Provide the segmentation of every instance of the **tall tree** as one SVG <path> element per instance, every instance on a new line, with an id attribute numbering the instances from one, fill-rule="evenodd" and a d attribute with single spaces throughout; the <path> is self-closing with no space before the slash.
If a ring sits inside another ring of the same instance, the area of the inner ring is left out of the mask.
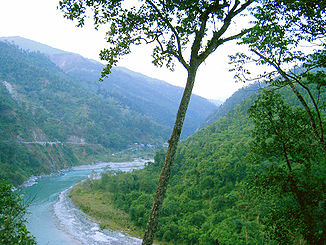
<path id="1" fill-rule="evenodd" d="M 78 26 L 83 26 L 88 13 L 92 11 L 95 27 L 108 24 L 107 41 L 112 46 L 101 51 L 100 57 L 109 63 L 102 73 L 102 77 L 109 74 L 112 66 L 117 64 L 120 57 L 130 53 L 131 45 L 154 44 L 153 53 L 153 64 L 160 67 L 164 65 L 173 70 L 176 61 L 180 62 L 187 71 L 187 82 L 177 114 L 167 153 L 160 177 L 144 237 L 143 244 L 152 244 L 157 227 L 159 214 L 165 195 L 180 135 L 194 84 L 197 71 L 200 65 L 219 47 L 227 42 L 241 37 L 249 30 L 247 29 L 231 34 L 227 32 L 233 24 L 236 17 L 250 6 L 255 0 L 150 0 L 144 0 L 135 2 L 120 0 L 61 0 L 58 5 L 63 12 L 65 17 L 72 20 L 77 20 Z"/>
<path id="2" fill-rule="evenodd" d="M 265 224 L 267 232 L 272 239 L 282 243 L 296 243 L 295 240 L 304 240 L 309 244 L 322 244 L 326 237 L 325 222 L 326 209 L 325 208 L 325 173 L 326 169 L 325 161 L 326 159 L 320 146 L 312 134 L 309 125 L 310 121 L 304 109 L 299 107 L 291 107 L 284 102 L 281 96 L 273 90 L 267 90 L 259 96 L 249 110 L 250 116 L 253 120 L 254 124 L 253 134 L 252 151 L 258 160 L 261 166 L 259 172 L 253 180 L 255 187 L 259 192 L 259 197 L 266 208 L 261 208 L 265 217 L 263 223 Z"/>
<path id="3" fill-rule="evenodd" d="M 261 164 L 262 172 L 256 175 L 255 183 L 261 191 L 262 196 L 269 200 L 269 210 L 265 213 L 268 218 L 265 224 L 273 238 L 281 242 L 290 242 L 300 236 L 309 244 L 322 244 L 325 239 L 325 228 L 324 224 L 325 214 L 324 202 L 325 198 L 325 158 L 326 154 L 325 129 L 325 105 L 326 75 L 325 71 L 326 50 L 326 2 L 319 0 L 282 0 L 278 1 L 268 0 L 259 0 L 259 5 L 252 11 L 255 25 L 253 29 L 242 37 L 242 43 L 248 46 L 250 53 L 231 56 L 231 60 L 237 73 L 236 77 L 241 80 L 261 79 L 272 85 L 272 90 L 260 97 L 250 111 L 251 115 L 255 124 L 254 135 L 254 151 L 264 158 L 265 162 Z M 297 99 L 299 106 L 294 109 L 284 103 L 281 97 L 272 91 L 286 86 Z M 264 66 L 264 69 L 259 69 L 262 73 L 253 72 L 247 65 L 253 63 Z"/>

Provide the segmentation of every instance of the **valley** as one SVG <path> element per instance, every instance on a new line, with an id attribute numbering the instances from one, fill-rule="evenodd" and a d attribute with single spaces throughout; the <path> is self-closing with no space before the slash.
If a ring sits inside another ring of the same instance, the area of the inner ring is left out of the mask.
<path id="1" fill-rule="evenodd" d="M 169 136 L 183 89 L 120 67 L 113 69 L 111 75 L 102 82 L 97 81 L 104 65 L 78 55 L 60 50 L 20 37 L 12 37 L 0 42 L 0 178 L 18 187 L 28 179 L 33 185 L 24 187 L 22 191 L 26 200 L 31 200 L 27 227 L 41 244 L 139 244 L 147 223 L 156 188 L 165 159 Z M 217 107 L 204 98 L 193 95 L 185 122 L 185 127 L 178 147 L 155 238 L 160 244 L 321 244 L 326 234 L 324 229 L 326 160 L 323 136 L 326 94 L 324 83 L 325 74 L 324 67 L 315 70 L 303 71 L 304 82 L 303 86 L 299 83 L 292 87 L 279 78 L 271 82 L 251 84 L 237 91 L 221 105 Z M 152 160 L 133 165 L 132 161 L 139 158 Z M 139 238 L 130 237 L 116 230 L 125 232 Z M 31 175 L 44 177 L 30 179 Z M 71 187 L 83 179 L 81 184 Z M 91 217 L 85 218 L 83 212 Z"/>
<path id="2" fill-rule="evenodd" d="M 1 167 L 0 176 L 16 185 L 20 184 L 30 176 L 44 174 L 71 166 L 99 160 L 113 160 L 114 154 L 125 150 L 139 149 L 151 152 L 165 143 L 169 135 L 170 129 L 178 103 L 177 97 L 181 95 L 182 89 L 122 68 L 117 68 L 112 77 L 102 82 L 98 82 L 103 65 L 97 62 L 26 39 L 18 37 L 3 39 L 0 43 L 0 91 L 1 95 L 0 108 L 0 141 L 1 153 L 0 157 Z M 195 131 L 209 113 L 213 111 L 216 107 L 205 99 L 198 96 L 194 96 L 189 115 L 184 138 Z"/>

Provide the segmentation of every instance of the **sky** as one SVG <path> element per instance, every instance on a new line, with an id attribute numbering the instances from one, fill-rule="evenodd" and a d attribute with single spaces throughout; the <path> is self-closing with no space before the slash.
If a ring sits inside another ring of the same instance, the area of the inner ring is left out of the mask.
<path id="1" fill-rule="evenodd" d="M 64 18 L 62 13 L 57 8 L 59 0 L 0 0 L 0 37 L 15 36 L 20 36 L 26 38 L 60 49 L 71 52 L 77 53 L 85 57 L 99 61 L 99 53 L 101 49 L 108 47 L 105 41 L 105 30 L 95 31 L 91 23 L 81 28 L 77 28 L 73 22 Z M 236 90 L 245 85 L 242 83 L 235 83 L 233 77 L 235 75 L 229 72 L 231 65 L 228 64 L 228 54 L 233 54 L 240 48 L 234 43 L 229 43 L 218 48 L 201 66 L 198 71 L 194 88 L 193 93 L 209 99 L 224 100 L 233 94 Z M 151 50 L 146 46 L 139 46 L 136 48 L 132 49 L 132 53 L 124 57 L 119 61 L 118 65 L 154 78 L 160 79 L 175 85 L 184 87 L 187 75 L 185 70 L 181 65 L 177 65 L 175 71 L 172 72 L 164 68 L 157 68 L 152 63 Z"/>

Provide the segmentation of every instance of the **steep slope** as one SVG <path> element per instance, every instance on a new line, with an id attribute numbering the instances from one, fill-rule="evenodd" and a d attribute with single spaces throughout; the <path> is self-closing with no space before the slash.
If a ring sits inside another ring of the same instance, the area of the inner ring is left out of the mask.
<path id="1" fill-rule="evenodd" d="M 250 119 L 248 109 L 255 104 L 260 92 L 250 95 L 215 122 L 198 131 L 180 144 L 175 159 L 170 182 L 160 216 L 156 238 L 170 244 L 280 244 L 286 239 L 286 244 L 306 243 L 302 236 L 306 231 L 303 215 L 306 210 L 304 204 L 309 205 L 309 215 L 313 214 L 306 224 L 313 226 L 316 238 L 324 241 L 323 225 L 326 210 L 324 206 L 325 198 L 325 154 L 313 136 L 307 116 L 300 102 L 289 88 L 284 87 L 276 90 L 284 98 L 275 100 L 277 106 L 287 105 L 278 114 L 273 100 L 259 100 L 258 104 L 266 102 L 266 107 L 253 107 L 256 114 L 265 113 L 254 120 Z M 95 183 L 86 183 L 79 188 L 78 196 L 83 200 L 81 193 L 90 198 L 102 197 L 101 202 L 114 203 L 115 208 L 125 211 L 136 226 L 145 229 L 159 177 L 164 161 L 165 153 L 163 149 L 156 153 L 153 163 L 148 163 L 144 169 L 128 173 L 106 173 Z M 317 94 L 320 101 L 326 101 L 325 89 L 318 93 L 312 86 L 312 94 Z M 257 121 L 263 123 L 259 135 L 255 126 Z M 93 210 L 89 203 L 82 203 L 89 210 Z M 264 95 L 270 96 L 274 94 L 270 91 Z M 266 137 L 266 132 L 273 132 Z M 292 171 L 287 164 L 292 164 Z M 72 192 L 73 199 L 77 192 Z M 289 227 L 296 231 L 291 233 Z M 308 97 L 303 89 L 302 94 Z M 301 229 L 302 234 L 296 233 Z M 323 120 L 326 115 L 322 113 Z M 289 148 L 283 153 L 285 147 Z"/>
<path id="2" fill-rule="evenodd" d="M 246 187 L 242 181 L 247 177 L 246 173 L 250 171 L 250 159 L 248 158 L 250 137 L 251 123 L 246 112 L 254 98 L 247 98 L 242 104 L 237 106 L 224 117 L 205 128 L 200 130 L 179 145 L 170 182 L 162 209 L 156 238 L 171 244 L 262 244 L 264 239 L 260 224 L 256 222 L 246 196 Z M 119 173 L 113 177 L 111 172 L 106 174 L 94 185 L 87 185 L 87 183 L 82 186 L 82 192 L 78 192 L 78 196 L 85 192 L 88 197 L 92 192 L 96 195 L 109 196 L 106 192 L 112 193 L 112 198 L 116 208 L 124 210 L 136 226 L 145 228 L 160 172 L 164 162 L 165 152 L 162 150 L 157 152 L 154 163 L 150 163 L 142 170 L 131 173 Z M 242 214 L 243 209 L 249 213 Z M 88 203 L 83 204 L 89 207 Z M 93 210 L 91 206 L 88 210 Z"/>
<path id="3" fill-rule="evenodd" d="M 238 90 L 223 103 L 210 115 L 209 116 L 201 126 L 201 128 L 203 128 L 210 124 L 219 120 L 219 119 L 227 114 L 227 112 L 234 108 L 249 96 L 255 93 L 265 86 L 264 84 L 259 83 L 255 83 L 244 87 Z"/>
<path id="4" fill-rule="evenodd" d="M 161 144 L 166 140 L 168 128 L 160 125 L 149 118 L 123 105 L 110 95 L 100 95 L 82 87 L 72 79 L 46 57 L 39 53 L 28 53 L 4 42 L 0 42 L 0 91 L 1 95 L 0 108 L 0 161 L 1 165 L 0 172 L 0 177 L 8 179 L 15 183 L 19 183 L 31 174 L 48 173 L 66 166 L 80 163 L 81 159 L 89 155 L 122 149 L 132 145 L 136 142 L 146 144 Z"/>
<path id="5" fill-rule="evenodd" d="M 172 128 L 179 103 L 182 95 L 183 89 L 160 80 L 154 79 L 121 67 L 113 68 L 112 72 L 109 77 L 102 82 L 98 82 L 102 70 L 104 65 L 93 60 L 87 59 L 79 55 L 55 49 L 45 45 L 20 37 L 6 37 L 0 39 L 15 43 L 24 49 L 35 51 L 39 51 L 49 56 L 52 61 L 56 64 L 64 71 L 75 79 L 79 79 L 79 83 L 95 92 L 112 97 L 121 103 L 136 111 L 153 119 L 158 123 L 166 126 Z M 216 106 L 200 96 L 192 95 L 183 130 L 182 136 L 186 137 L 192 134 L 202 123 L 216 108 Z"/>

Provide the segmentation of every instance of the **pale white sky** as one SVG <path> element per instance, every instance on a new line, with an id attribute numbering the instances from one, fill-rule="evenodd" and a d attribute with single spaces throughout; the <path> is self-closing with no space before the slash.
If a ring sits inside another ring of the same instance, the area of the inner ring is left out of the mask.
<path id="1" fill-rule="evenodd" d="M 40 42 L 59 49 L 80 54 L 85 57 L 100 61 L 98 55 L 100 50 L 106 46 L 105 38 L 105 31 L 95 31 L 90 23 L 83 28 L 77 28 L 74 23 L 63 18 L 63 14 L 56 8 L 60 0 L 0 0 L 0 37 L 11 36 L 19 36 Z M 210 57 L 206 61 L 200 68 L 198 72 L 194 89 L 195 94 L 211 99 L 225 99 L 238 89 L 244 85 L 243 83 L 234 83 L 232 74 L 228 72 L 230 67 L 227 55 L 234 53 L 238 47 L 234 44 L 229 43 L 221 47 Z M 160 79 L 178 86 L 184 86 L 186 79 L 186 73 L 184 69 L 181 65 L 176 67 L 176 71 L 171 72 L 166 69 L 154 67 L 152 63 L 151 50 L 145 45 L 134 50 L 132 54 L 124 57 L 118 65 L 149 76 Z"/>

